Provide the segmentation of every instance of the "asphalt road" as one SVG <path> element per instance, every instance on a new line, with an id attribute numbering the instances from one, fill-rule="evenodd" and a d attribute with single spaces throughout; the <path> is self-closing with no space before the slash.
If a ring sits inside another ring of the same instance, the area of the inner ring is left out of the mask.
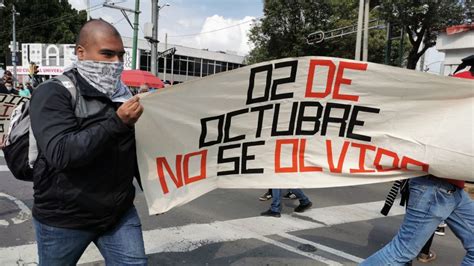
<path id="1" fill-rule="evenodd" d="M 353 187 L 326 189 L 309 189 L 304 191 L 313 202 L 313 209 L 299 215 L 291 211 L 297 205 L 297 201 L 285 200 L 282 218 L 260 217 L 259 213 L 267 209 L 271 201 L 262 202 L 257 199 L 265 191 L 259 190 L 216 190 L 201 197 L 188 204 L 174 209 L 163 215 L 155 216 L 148 216 L 144 194 L 138 191 L 135 203 L 142 221 L 145 243 L 150 265 L 355 265 L 390 241 L 396 232 L 403 218 L 403 207 L 394 207 L 387 218 L 379 214 L 386 194 L 390 188 L 390 183 Z M 32 184 L 15 180 L 5 167 L 4 159 L 0 156 L 0 265 L 32 265 L 37 261 L 35 240 L 30 211 L 33 203 L 32 194 Z M 448 228 L 445 236 L 436 236 L 432 248 L 438 255 L 438 259 L 428 265 L 459 265 L 465 253 L 459 241 Z M 92 244 L 81 258 L 80 265 L 104 265 L 103 259 Z M 424 265 L 415 261 L 414 265 Z"/>

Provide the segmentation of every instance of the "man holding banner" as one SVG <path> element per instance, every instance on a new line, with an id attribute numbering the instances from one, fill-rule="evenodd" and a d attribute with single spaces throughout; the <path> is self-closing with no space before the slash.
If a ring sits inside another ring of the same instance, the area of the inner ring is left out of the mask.
<path id="1" fill-rule="evenodd" d="M 94 242 L 104 257 L 107 265 L 147 265 L 147 258 L 145 253 L 140 219 L 134 206 L 135 189 L 132 183 L 134 177 L 138 176 L 135 149 L 134 125 L 144 111 L 137 97 L 133 98 L 129 90 L 120 83 L 120 75 L 123 69 L 123 56 L 125 52 L 120 35 L 112 25 L 102 20 L 93 20 L 88 21 L 81 29 L 76 44 L 76 52 L 78 59 L 73 68 L 64 74 L 74 85 L 77 94 L 73 96 L 66 83 L 46 82 L 39 85 L 31 101 L 31 127 L 37 142 L 40 153 L 34 167 L 34 200 L 33 213 L 38 247 L 39 265 L 75 265 L 89 244 Z"/>
<path id="2" fill-rule="evenodd" d="M 444 220 L 455 234 L 461 241 L 467 253 L 464 258 L 462 265 L 474 265 L 474 202 L 463 189 L 464 183 L 454 180 L 441 179 L 431 175 L 427 175 L 409 180 L 409 186 L 410 194 L 405 215 L 404 220 L 398 233 L 391 242 L 382 249 L 365 260 L 361 265 L 404 265 L 416 257 L 423 246 L 430 237 L 440 223 Z"/>
<path id="3" fill-rule="evenodd" d="M 403 265 L 411 260 L 417 255 L 436 229 L 439 224 L 445 220 L 455 234 L 461 241 L 467 253 L 464 258 L 462 265 L 474 265 L 474 202 L 464 190 L 465 183 L 459 180 L 445 179 L 438 178 L 431 175 L 427 175 L 409 180 L 409 186 L 410 194 L 404 220 L 398 233 L 391 242 L 382 249 L 368 258 L 362 265 L 397 265 L 396 263 Z M 454 77 L 474 79 L 474 55 L 462 59 L 463 63 L 455 70 L 454 74 L 467 66 L 472 67 L 463 75 Z"/>

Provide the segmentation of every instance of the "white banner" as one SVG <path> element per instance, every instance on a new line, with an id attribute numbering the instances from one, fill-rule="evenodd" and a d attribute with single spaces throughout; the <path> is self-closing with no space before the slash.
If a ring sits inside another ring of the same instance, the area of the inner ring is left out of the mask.
<path id="1" fill-rule="evenodd" d="M 3 144 L 10 124 L 10 117 L 14 109 L 20 104 L 29 100 L 29 98 L 11 94 L 0 94 L 0 144 Z"/>
<path id="2" fill-rule="evenodd" d="M 140 171 L 150 214 L 161 213 L 190 201 L 216 188 L 316 188 L 346 186 L 374 183 L 418 176 L 430 173 L 439 177 L 474 181 L 473 115 L 474 111 L 474 81 L 433 75 L 416 71 L 365 62 L 325 57 L 306 57 L 285 59 L 258 64 L 177 85 L 145 96 L 141 101 L 145 109 L 136 126 L 137 153 Z"/>

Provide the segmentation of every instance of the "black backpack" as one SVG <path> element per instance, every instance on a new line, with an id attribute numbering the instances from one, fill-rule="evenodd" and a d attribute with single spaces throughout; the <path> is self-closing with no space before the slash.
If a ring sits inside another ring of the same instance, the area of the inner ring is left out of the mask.
<path id="1" fill-rule="evenodd" d="M 17 106 L 13 111 L 10 118 L 10 125 L 5 140 L 6 142 L 3 150 L 6 162 L 8 167 L 16 179 L 33 182 L 33 167 L 38 155 L 38 150 L 34 136 L 31 129 L 29 112 L 30 102 L 27 101 Z M 41 84 L 42 85 L 52 81 L 60 84 L 66 88 L 71 94 L 72 98 L 71 102 L 73 109 L 76 109 L 76 104 L 78 100 L 78 95 L 76 87 L 71 79 L 64 75 L 60 75 Z"/>

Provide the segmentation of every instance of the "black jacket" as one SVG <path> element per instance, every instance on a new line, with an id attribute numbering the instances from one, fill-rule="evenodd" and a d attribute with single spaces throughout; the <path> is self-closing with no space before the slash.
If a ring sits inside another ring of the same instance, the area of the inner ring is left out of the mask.
<path id="1" fill-rule="evenodd" d="M 34 167 L 34 197 L 33 216 L 42 223 L 55 227 L 96 230 L 101 231 L 109 229 L 115 225 L 121 217 L 133 204 L 135 190 L 132 183 L 133 177 L 138 175 L 134 134 L 134 130 L 123 123 L 116 114 L 117 106 L 108 97 L 91 86 L 74 70 L 64 73 L 74 79 L 79 93 L 83 98 L 82 104 L 87 111 L 85 117 L 76 117 L 70 92 L 60 84 L 53 82 L 42 83 L 35 91 L 32 97 L 30 111 L 31 125 L 40 153 Z"/>

